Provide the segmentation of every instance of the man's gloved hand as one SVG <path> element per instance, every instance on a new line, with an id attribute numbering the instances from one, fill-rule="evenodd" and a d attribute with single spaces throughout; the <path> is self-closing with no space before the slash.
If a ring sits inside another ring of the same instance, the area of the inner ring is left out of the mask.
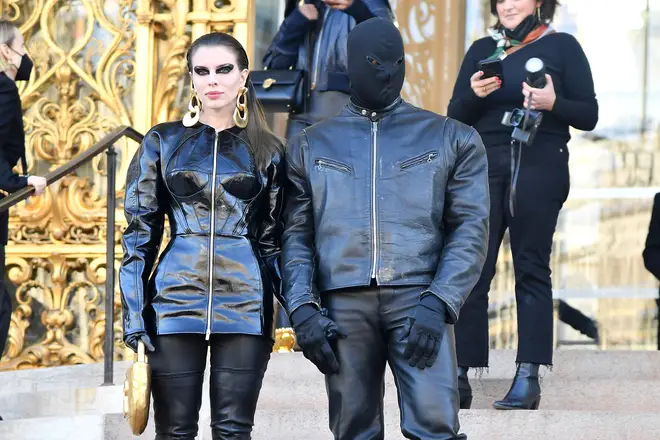
<path id="1" fill-rule="evenodd" d="M 414 315 L 409 317 L 407 337 L 407 346 L 404 353 L 404 357 L 409 360 L 409 365 L 421 369 L 432 366 L 436 360 L 445 330 L 448 313 L 447 306 L 442 300 L 432 293 L 427 293 L 422 296 L 414 311 Z"/>
<path id="2" fill-rule="evenodd" d="M 138 341 L 142 341 L 145 346 L 145 351 L 150 352 L 156 351 L 148 335 L 143 331 L 139 332 L 133 333 L 125 337 L 125 344 L 132 350 L 137 353 Z"/>
<path id="3" fill-rule="evenodd" d="M 339 369 L 339 365 L 334 352 L 330 344 L 339 338 L 343 338 L 347 336 L 340 331 L 337 325 L 331 320 L 323 315 L 312 305 L 307 304 L 300 307 L 293 312 L 291 317 L 298 344 L 301 348 L 305 357 L 317 366 L 321 373 L 328 375 L 337 373 Z"/>

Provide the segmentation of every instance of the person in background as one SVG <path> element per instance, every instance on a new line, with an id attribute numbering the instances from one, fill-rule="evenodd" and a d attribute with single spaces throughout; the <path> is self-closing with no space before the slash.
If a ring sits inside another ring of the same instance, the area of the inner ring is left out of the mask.
<path id="1" fill-rule="evenodd" d="M 307 83 L 309 96 L 305 113 L 289 115 L 285 137 L 289 139 L 304 128 L 330 116 L 336 115 L 349 100 L 350 84 L 347 74 L 347 42 L 348 34 L 356 24 L 374 17 L 379 17 L 390 21 L 394 19 L 388 0 L 288 0 L 285 12 L 285 18 L 264 57 L 263 66 L 269 69 L 287 69 L 291 67 L 305 71 L 309 79 Z"/>
<path id="2" fill-rule="evenodd" d="M 36 195 L 41 195 L 47 183 L 44 177 L 27 175 L 27 162 L 25 156 L 25 137 L 23 127 L 23 119 L 21 102 L 16 82 L 29 80 L 34 64 L 27 54 L 24 37 L 13 23 L 0 19 L 0 199 L 4 198 L 6 194 L 14 192 L 24 188 L 29 185 L 34 187 Z M 5 271 L 5 247 L 8 241 L 8 211 L 0 212 L 0 358 L 4 350 L 9 329 L 12 306 L 4 281 Z M 22 174 L 15 174 L 13 169 L 20 160 Z"/>
<path id="3" fill-rule="evenodd" d="M 448 109 L 448 116 L 473 126 L 482 137 L 488 156 L 491 207 L 488 256 L 479 281 L 468 298 L 456 327 L 457 351 L 462 408 L 470 408 L 472 396 L 467 374 L 469 368 L 487 367 L 489 350 L 488 319 L 488 294 L 495 271 L 498 253 L 505 231 L 509 229 L 515 273 L 518 328 L 517 370 L 511 387 L 504 399 L 494 403 L 496 409 L 538 409 L 541 396 L 538 374 L 540 365 L 551 366 L 553 361 L 553 301 L 550 262 L 554 233 L 560 211 L 569 193 L 569 127 L 589 131 L 595 128 L 598 118 L 598 107 L 590 65 L 578 41 L 571 35 L 554 31 L 550 26 L 558 2 L 554 0 L 490 0 L 491 12 L 498 19 L 489 36 L 475 41 L 464 57 Z M 521 161 L 516 162 L 511 143 L 512 128 L 502 124 L 504 113 L 523 107 L 542 112 L 543 119 L 533 144 L 522 146 Z M 547 66 L 546 86 L 535 90 L 526 83 L 526 62 L 532 58 L 538 58 Z M 479 62 L 486 59 L 501 61 L 502 77 L 483 78 L 484 72 L 479 70 Z M 517 168 L 517 182 L 512 177 L 512 168 Z M 515 201 L 515 215 L 509 208 Z"/>
<path id="4" fill-rule="evenodd" d="M 660 193 L 657 193 L 654 198 L 651 217 L 645 247 L 642 254 L 645 267 L 656 279 L 660 280 Z M 658 308 L 658 338 L 657 342 L 658 346 L 658 350 L 660 350 L 660 296 L 656 301 Z"/>

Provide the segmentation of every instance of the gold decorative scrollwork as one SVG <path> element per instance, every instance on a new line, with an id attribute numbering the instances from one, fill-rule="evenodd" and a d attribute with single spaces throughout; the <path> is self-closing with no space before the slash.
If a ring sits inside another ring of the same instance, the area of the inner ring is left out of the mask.
<path id="1" fill-rule="evenodd" d="M 11 209 L 7 266 L 10 280 L 16 287 L 14 312 L 11 319 L 9 342 L 0 369 L 22 368 L 92 362 L 102 359 L 105 315 L 103 304 L 105 276 L 106 206 L 103 170 L 104 158 L 102 154 L 92 162 L 48 188 L 45 193 Z M 135 41 L 136 16 L 134 0 L 69 0 L 35 0 L 31 2 L 11 1 L 0 4 L 3 16 L 17 23 L 26 39 L 26 46 L 36 65 L 30 80 L 19 85 L 24 112 L 27 154 L 32 174 L 42 174 L 65 163 L 97 142 L 111 129 L 121 124 L 134 125 L 134 86 L 136 66 Z M 130 156 L 135 147 L 127 141 L 121 141 L 115 147 L 119 154 L 118 190 L 122 188 Z M 115 300 L 116 324 L 120 322 L 119 303 Z"/>
<path id="2" fill-rule="evenodd" d="M 464 31 L 464 2 L 453 0 L 390 0 L 406 47 L 406 80 L 403 91 L 404 97 L 413 104 L 445 115 L 463 53 L 456 48 L 463 47 Z"/>
<path id="3" fill-rule="evenodd" d="M 36 65 L 30 80 L 18 85 L 23 106 L 29 173 L 40 175 L 62 165 L 94 144 L 111 129 L 119 125 L 131 125 L 143 133 L 156 123 L 179 118 L 187 100 L 188 86 L 185 54 L 191 40 L 211 30 L 231 30 L 249 48 L 249 0 L 220 1 L 132 0 L 6 0 L 0 3 L 0 17 L 16 22 L 26 39 L 26 46 Z M 10 210 L 10 227 L 7 264 L 9 278 L 15 289 L 9 339 L 0 370 L 96 362 L 103 357 L 106 312 L 104 306 L 106 267 L 106 191 L 104 173 L 105 155 L 99 155 L 89 164 L 50 186 L 44 194 L 19 204 Z M 114 147 L 118 153 L 117 195 L 120 201 L 127 168 L 137 145 L 122 140 Z M 115 359 L 122 359 L 121 303 L 117 292 L 111 292 L 114 296 Z M 123 216 L 117 215 L 115 252 L 118 260 L 121 256 L 120 237 L 125 225 Z"/>

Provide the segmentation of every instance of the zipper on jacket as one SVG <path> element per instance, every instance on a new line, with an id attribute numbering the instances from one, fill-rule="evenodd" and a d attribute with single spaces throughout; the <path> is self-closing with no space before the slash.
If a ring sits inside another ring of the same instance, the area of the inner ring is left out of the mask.
<path id="1" fill-rule="evenodd" d="M 373 256 L 371 276 L 372 279 L 377 279 L 377 243 L 378 239 L 377 230 L 377 211 L 376 204 L 377 200 L 376 193 L 377 169 L 377 139 L 378 127 L 376 121 L 372 121 L 372 220 L 373 228 L 372 232 L 373 236 L 372 250 Z"/>
<path id="2" fill-rule="evenodd" d="M 316 44 L 316 48 L 313 54 L 311 54 L 314 60 L 314 63 L 312 79 L 311 90 L 315 90 L 317 82 L 318 76 L 318 68 L 320 55 L 319 53 L 323 34 L 325 29 L 325 25 L 330 8 L 326 8 L 323 18 L 323 22 L 318 37 Z"/>
<path id="3" fill-rule="evenodd" d="M 406 169 L 420 164 L 432 162 L 439 154 L 435 151 L 431 151 L 433 152 L 428 152 L 421 155 L 407 160 L 401 163 L 400 168 L 402 169 Z"/>
<path id="4" fill-rule="evenodd" d="M 320 158 L 313 161 L 319 170 L 322 170 L 324 167 L 338 171 L 348 174 L 352 173 L 351 172 L 351 168 L 349 166 L 333 161 L 326 159 L 320 159 Z"/>
<path id="5" fill-rule="evenodd" d="M 215 195 L 217 171 L 218 138 L 220 137 L 216 131 L 213 155 L 212 186 L 211 187 L 211 208 L 210 231 L 209 258 L 209 292 L 207 308 L 207 317 L 206 340 L 209 340 L 211 335 L 213 298 L 214 286 L 214 263 L 215 251 L 214 247 L 215 237 Z"/>

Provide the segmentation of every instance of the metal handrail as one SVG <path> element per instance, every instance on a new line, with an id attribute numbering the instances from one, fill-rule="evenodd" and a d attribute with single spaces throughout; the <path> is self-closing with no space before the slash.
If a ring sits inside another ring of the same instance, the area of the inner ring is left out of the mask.
<path id="1" fill-rule="evenodd" d="M 114 334 L 114 302 L 115 280 L 115 211 L 116 197 L 115 193 L 116 171 L 116 152 L 113 145 L 120 139 L 126 137 L 140 143 L 145 136 L 129 126 L 120 126 L 109 133 L 101 140 L 62 166 L 44 176 L 49 185 L 68 175 L 103 152 L 107 153 L 107 213 L 106 222 L 107 232 L 106 243 L 107 247 L 106 258 L 105 332 L 104 343 L 104 386 L 113 384 Z M 9 195 L 0 201 L 0 213 L 31 196 L 34 192 L 34 187 L 29 186 Z"/>
<path id="2" fill-rule="evenodd" d="M 48 185 L 57 181 L 79 168 L 82 165 L 88 162 L 101 153 L 112 148 L 115 142 L 125 136 L 138 142 L 141 142 L 144 136 L 133 128 L 129 126 L 120 126 L 109 133 L 97 143 L 57 169 L 45 175 L 46 180 Z M 0 200 L 0 212 L 2 212 L 31 196 L 34 192 L 34 187 L 28 185 L 27 187 L 15 192 Z"/>

